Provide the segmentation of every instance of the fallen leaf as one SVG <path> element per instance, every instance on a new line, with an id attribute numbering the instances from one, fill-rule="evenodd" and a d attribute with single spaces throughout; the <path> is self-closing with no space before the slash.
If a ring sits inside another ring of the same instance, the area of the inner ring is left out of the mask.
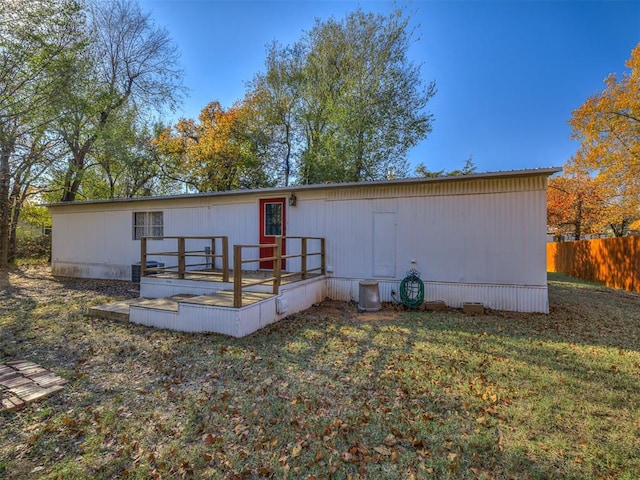
<path id="1" fill-rule="evenodd" d="M 393 434 L 389 434 L 384 440 L 383 442 L 387 447 L 391 447 L 396 445 L 397 444 L 397 440 L 395 436 Z"/>
<path id="2" fill-rule="evenodd" d="M 272 476 L 273 474 L 273 469 L 269 467 L 260 467 L 258 470 L 259 475 L 264 476 Z"/>
<path id="3" fill-rule="evenodd" d="M 385 446 L 381 445 L 373 448 L 373 450 L 383 456 L 391 456 L 391 450 Z"/>
<path id="4" fill-rule="evenodd" d="M 294 457 L 294 458 L 299 456 L 301 452 L 302 448 L 302 447 L 299 443 L 292 448 L 291 456 Z"/>

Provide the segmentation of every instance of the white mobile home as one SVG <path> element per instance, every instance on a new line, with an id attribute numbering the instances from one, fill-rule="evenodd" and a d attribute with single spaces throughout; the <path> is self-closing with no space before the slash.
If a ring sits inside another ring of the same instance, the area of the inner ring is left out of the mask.
<path id="1" fill-rule="evenodd" d="M 546 268 L 546 189 L 548 176 L 561 169 L 548 168 L 460 176 L 338 184 L 328 184 L 144 198 L 86 201 L 49 205 L 53 223 L 52 268 L 53 275 L 130 280 L 133 265 L 141 261 L 141 238 L 145 236 L 164 237 L 193 237 L 226 236 L 230 245 L 272 243 L 273 236 L 323 238 L 325 247 L 322 295 L 336 300 L 357 300 L 359 281 L 370 278 L 378 282 L 382 301 L 391 301 L 392 293 L 410 268 L 417 268 L 424 283 L 425 298 L 443 300 L 450 306 L 459 307 L 464 302 L 479 302 L 492 309 L 528 312 L 548 312 Z M 175 250 L 168 238 L 147 241 L 147 249 L 156 252 Z M 299 268 L 300 258 L 283 259 L 282 270 Z M 245 268 L 263 269 L 273 267 L 257 261 Z M 286 240 L 283 255 L 295 249 L 293 240 Z M 153 258 L 169 264 L 171 258 Z"/>

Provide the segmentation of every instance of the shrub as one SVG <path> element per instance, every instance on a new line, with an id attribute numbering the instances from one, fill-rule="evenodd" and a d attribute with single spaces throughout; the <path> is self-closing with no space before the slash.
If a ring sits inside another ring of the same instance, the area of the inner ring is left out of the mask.
<path id="1" fill-rule="evenodd" d="M 26 259 L 33 260 L 37 259 L 42 260 L 49 260 L 51 253 L 51 235 L 18 234 L 16 240 L 16 259 Z"/>

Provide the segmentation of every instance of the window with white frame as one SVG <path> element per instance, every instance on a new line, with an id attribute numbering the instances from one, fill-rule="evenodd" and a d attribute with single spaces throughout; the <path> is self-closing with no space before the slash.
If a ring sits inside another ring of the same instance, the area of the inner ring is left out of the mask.
<path id="1" fill-rule="evenodd" d="M 139 240 L 142 236 L 160 237 L 164 235 L 163 230 L 163 212 L 159 211 L 153 212 L 133 212 L 133 240 Z"/>

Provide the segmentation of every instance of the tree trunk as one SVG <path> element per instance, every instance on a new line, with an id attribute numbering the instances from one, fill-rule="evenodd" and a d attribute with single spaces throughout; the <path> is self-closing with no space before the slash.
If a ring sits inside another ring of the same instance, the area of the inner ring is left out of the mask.
<path id="1" fill-rule="evenodd" d="M 290 168 L 290 160 L 292 145 L 291 147 L 290 130 L 290 126 L 288 122 L 285 122 L 285 142 L 286 146 L 285 165 L 285 186 L 289 186 Z"/>
<path id="2" fill-rule="evenodd" d="M 610 228 L 611 227 L 615 237 L 621 237 L 625 236 L 628 225 L 628 221 L 627 220 L 623 220 L 618 224 L 610 224 Z"/>
<path id="3" fill-rule="evenodd" d="M 10 156 L 14 147 L 13 141 L 1 145 L 0 152 L 0 269 L 8 269 L 9 259 L 10 231 L 10 215 L 11 211 L 10 198 L 10 173 L 9 168 Z"/>
<path id="4" fill-rule="evenodd" d="M 581 238 L 582 231 L 581 233 L 582 217 L 583 214 L 582 209 L 582 198 L 579 198 L 577 202 L 577 208 L 575 225 L 574 240 L 579 241 Z"/>
<path id="5" fill-rule="evenodd" d="M 364 137 L 363 132 L 359 129 L 357 136 L 356 154 L 353 177 L 348 180 L 352 181 L 357 182 L 361 181 L 363 176 L 364 170 Z"/>
<path id="6" fill-rule="evenodd" d="M 81 184 L 85 169 L 86 157 L 98 136 L 96 135 L 91 135 L 79 149 L 77 145 L 69 145 L 71 151 L 73 156 L 67 170 L 63 187 L 63 194 L 60 202 L 70 202 L 75 201 Z"/>
<path id="7" fill-rule="evenodd" d="M 9 234 L 8 257 L 8 263 L 11 264 L 15 262 L 16 256 L 16 247 L 17 237 L 16 235 L 19 217 L 20 211 L 20 206 L 18 203 L 14 206 L 12 218 L 9 227 Z"/>
<path id="8" fill-rule="evenodd" d="M 17 238 L 16 234 L 18 225 L 21 208 L 26 200 L 26 194 L 28 189 L 28 185 L 24 185 L 14 176 L 14 183 L 11 191 L 9 204 L 11 205 L 9 232 L 8 263 L 14 263 L 16 256 L 16 246 Z"/>

